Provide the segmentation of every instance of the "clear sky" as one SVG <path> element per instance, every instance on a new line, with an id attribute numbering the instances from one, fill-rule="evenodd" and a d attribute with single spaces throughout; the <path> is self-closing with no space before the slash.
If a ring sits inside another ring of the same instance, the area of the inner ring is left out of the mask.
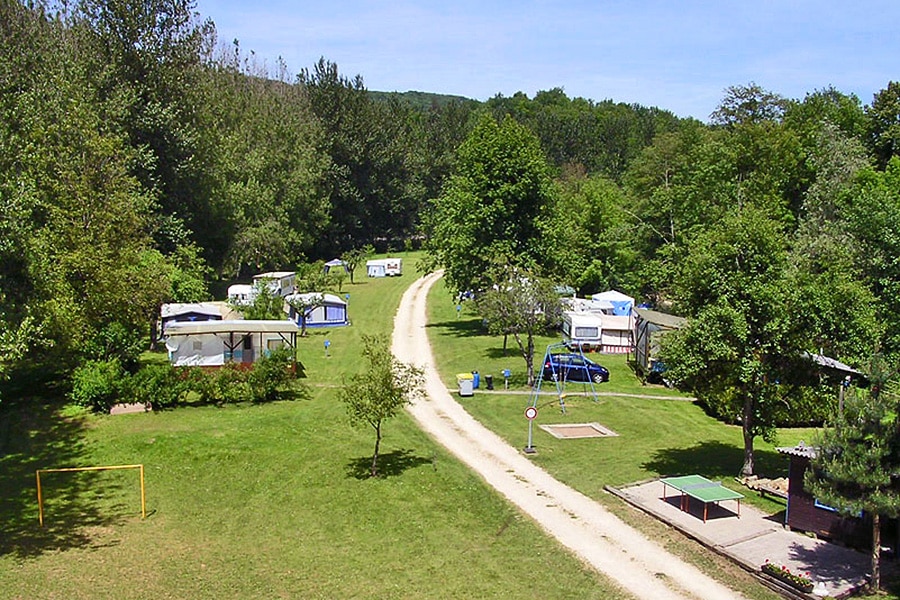
<path id="1" fill-rule="evenodd" d="M 574 0 L 555 2 L 536 0 L 420 0 L 286 1 L 198 0 L 197 12 L 215 22 L 220 44 L 230 44 L 234 40 L 273 71 L 280 56 L 292 74 L 313 66 L 321 56 L 337 64 L 343 76 L 361 75 L 369 91 L 418 91 L 460 95 L 479 100 L 522 92 L 532 98 L 536 92 L 559 87 L 569 96 L 655 106 L 706 121 L 728 86 L 754 83 L 788 98 L 801 99 L 808 93 L 830 87 L 857 96 L 865 105 L 892 80 L 900 80 L 900 0 L 745 1 L 649 0 Z"/>

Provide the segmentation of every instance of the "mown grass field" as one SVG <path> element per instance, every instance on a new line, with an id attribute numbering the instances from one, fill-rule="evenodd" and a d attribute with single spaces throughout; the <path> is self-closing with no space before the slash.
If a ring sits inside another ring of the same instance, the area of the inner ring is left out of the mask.
<path id="1" fill-rule="evenodd" d="M 336 394 L 344 376 L 360 369 L 360 340 L 363 333 L 389 334 L 400 293 L 414 281 L 416 256 L 405 256 L 403 278 L 356 281 L 341 291 L 350 294 L 351 328 L 312 331 L 299 345 L 305 377 L 294 399 L 263 405 L 183 408 L 164 412 L 111 417 L 74 410 L 55 399 L 18 399 L 0 404 L 0 598 L 617 598 L 623 595 L 603 577 L 589 571 L 416 428 L 405 414 L 386 424 L 380 479 L 365 478 L 374 438 L 370 431 L 350 428 Z M 668 400 L 603 395 L 598 402 L 571 397 L 563 416 L 553 395 L 541 397 L 539 422 L 599 422 L 621 434 L 614 439 L 558 440 L 535 428 L 535 461 L 568 483 L 600 501 L 675 552 L 754 599 L 775 598 L 741 570 L 610 497 L 602 488 L 668 473 L 697 472 L 728 480 L 740 468 L 740 432 L 707 417 L 698 407 L 671 390 L 639 384 L 623 357 L 603 358 L 613 377 L 599 391 L 666 396 Z M 511 393 L 477 394 L 463 402 L 470 412 L 519 448 L 526 442 L 524 364 L 510 339 L 510 354 L 503 355 L 501 339 L 483 335 L 480 320 L 464 310 L 458 318 L 453 300 L 440 282 L 431 295 L 429 332 L 444 379 L 453 389 L 456 373 L 475 369 L 495 376 L 495 387 L 502 388 L 502 368 L 512 369 Z M 38 527 L 33 471 L 38 468 L 144 463 L 149 517 L 141 522 L 137 476 L 133 471 L 45 476 L 45 528 Z M 759 441 L 760 472 L 782 474 L 786 465 L 770 446 Z M 809 438 L 810 431 L 783 432 L 781 445 Z M 538 342 L 538 355 L 554 338 Z"/>
<path id="2" fill-rule="evenodd" d="M 9 399 L 0 408 L 0 598 L 179 598 L 206 599 L 289 598 L 609 598 L 621 596 L 612 585 L 574 560 L 401 415 L 386 425 L 380 479 L 366 478 L 374 438 L 371 432 L 350 428 L 336 393 L 344 374 L 358 370 L 361 333 L 389 333 L 400 293 L 415 279 L 414 257 L 407 259 L 403 278 L 360 281 L 343 289 L 350 294 L 352 328 L 314 332 L 301 343 L 301 359 L 307 375 L 297 399 L 270 404 L 183 408 L 159 413 L 114 416 L 92 415 L 63 406 L 56 398 Z M 136 471 L 44 475 L 45 527 L 40 529 L 35 494 L 35 468 L 144 463 L 149 517 L 142 522 Z M 326 358 L 324 339 L 332 342 Z"/>

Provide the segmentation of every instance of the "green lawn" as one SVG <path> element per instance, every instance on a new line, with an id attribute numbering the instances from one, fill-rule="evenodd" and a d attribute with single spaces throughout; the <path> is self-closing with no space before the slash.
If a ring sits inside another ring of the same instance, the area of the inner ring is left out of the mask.
<path id="1" fill-rule="evenodd" d="M 216 598 L 621 598 L 613 584 L 589 571 L 416 428 L 405 414 L 387 423 L 381 465 L 384 476 L 374 480 L 365 477 L 374 438 L 372 432 L 350 428 L 336 394 L 342 375 L 360 368 L 360 334 L 389 332 L 400 293 L 414 280 L 414 258 L 407 259 L 403 278 L 360 281 L 343 289 L 350 294 L 351 328 L 312 332 L 301 344 L 300 355 L 308 376 L 300 399 L 256 406 L 194 407 L 156 413 L 110 417 L 86 414 L 49 399 L 8 399 L 0 412 L 0 598 Z M 39 529 L 35 490 L 35 468 L 144 463 L 149 517 L 141 522 L 138 479 L 135 471 L 44 475 L 45 527 Z M 325 357 L 324 340 L 331 339 L 330 356 Z"/>
<path id="2" fill-rule="evenodd" d="M 351 328 L 312 331 L 300 343 L 300 357 L 306 376 L 295 400 L 255 406 L 194 407 L 156 413 L 112 417 L 86 414 L 51 399 L 9 398 L 0 409 L 0 598 L 617 598 L 623 595 L 603 577 L 589 571 L 415 427 L 405 414 L 387 423 L 380 479 L 364 477 L 374 439 L 370 432 L 350 428 L 336 394 L 344 376 L 360 370 L 360 335 L 390 332 L 399 295 L 414 281 L 416 255 L 405 256 L 403 278 L 361 279 L 341 291 L 350 294 Z M 555 396 L 541 396 L 538 423 L 597 421 L 621 434 L 616 438 L 559 441 L 535 428 L 535 461 L 563 480 L 600 501 L 667 547 L 753 598 L 775 598 L 741 570 L 607 495 L 602 488 L 664 474 L 697 472 L 729 481 L 740 466 L 740 430 L 716 422 L 675 391 L 639 384 L 623 357 L 599 357 L 613 375 L 599 391 L 666 396 L 666 400 L 616 396 L 569 398 L 567 415 L 561 415 Z M 482 334 L 480 320 L 465 310 L 458 316 L 452 298 L 440 282 L 431 295 L 429 330 L 442 375 L 452 388 L 458 372 L 475 370 L 493 374 L 499 390 L 503 367 L 513 370 L 512 393 L 478 394 L 463 401 L 469 411 L 519 448 L 526 442 L 524 364 L 510 339 L 510 354 L 503 355 L 502 340 Z M 141 522 L 137 476 L 133 471 L 45 475 L 45 529 L 38 528 L 34 473 L 37 468 L 144 463 L 149 517 Z M 760 471 L 782 475 L 787 463 L 768 445 L 759 441 Z M 781 444 L 811 439 L 809 430 L 782 433 Z M 538 355 L 553 337 L 539 341 Z M 326 357 L 324 340 L 332 342 Z"/>

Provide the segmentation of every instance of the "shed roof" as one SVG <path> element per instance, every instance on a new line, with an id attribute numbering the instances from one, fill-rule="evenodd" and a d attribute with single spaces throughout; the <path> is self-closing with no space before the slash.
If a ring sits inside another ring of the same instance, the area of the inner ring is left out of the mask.
<path id="1" fill-rule="evenodd" d="M 808 446 L 802 441 L 793 447 L 777 447 L 776 449 L 779 453 L 803 458 L 813 459 L 816 455 L 816 448 L 812 446 Z"/>

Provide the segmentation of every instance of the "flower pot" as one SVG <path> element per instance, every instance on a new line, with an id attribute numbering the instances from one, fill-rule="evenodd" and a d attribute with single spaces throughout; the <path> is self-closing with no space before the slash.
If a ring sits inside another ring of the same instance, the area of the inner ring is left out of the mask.
<path id="1" fill-rule="evenodd" d="M 788 570 L 771 563 L 766 563 L 761 568 L 762 572 L 776 579 L 789 586 L 806 593 L 811 593 L 814 588 L 812 581 L 806 577 L 792 573 Z"/>

